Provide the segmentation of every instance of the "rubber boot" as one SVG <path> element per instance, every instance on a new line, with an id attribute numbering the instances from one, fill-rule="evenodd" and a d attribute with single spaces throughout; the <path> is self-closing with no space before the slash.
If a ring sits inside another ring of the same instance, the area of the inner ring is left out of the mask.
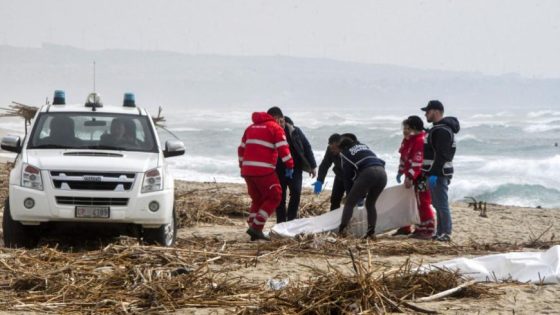
<path id="1" fill-rule="evenodd" d="M 263 234 L 262 230 L 256 230 L 251 227 L 246 231 L 251 237 L 251 241 L 263 240 L 270 241 L 270 238 Z"/>

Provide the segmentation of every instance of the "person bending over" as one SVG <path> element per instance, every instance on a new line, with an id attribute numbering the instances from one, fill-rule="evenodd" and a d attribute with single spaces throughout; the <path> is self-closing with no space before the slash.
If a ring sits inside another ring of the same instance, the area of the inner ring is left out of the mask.
<path id="1" fill-rule="evenodd" d="M 375 236 L 375 227 L 377 219 L 376 201 L 387 184 L 387 176 L 384 168 L 385 162 L 376 156 L 374 152 L 366 145 L 347 137 L 343 137 L 339 144 L 344 184 L 347 195 L 346 202 L 344 206 L 339 229 L 339 233 L 343 235 L 352 217 L 354 208 L 362 197 L 366 195 L 365 205 L 367 212 L 368 227 L 366 235 L 366 238 Z"/>
<path id="2" fill-rule="evenodd" d="M 318 195 L 321 193 L 324 183 L 326 175 L 331 166 L 334 164 L 333 171 L 335 175 L 330 200 L 330 211 L 340 208 L 341 202 L 345 191 L 344 188 L 341 163 L 338 144 L 342 137 L 336 133 L 330 136 L 328 140 L 328 145 L 318 171 L 317 181 L 313 183 L 314 189 L 314 193 Z"/>

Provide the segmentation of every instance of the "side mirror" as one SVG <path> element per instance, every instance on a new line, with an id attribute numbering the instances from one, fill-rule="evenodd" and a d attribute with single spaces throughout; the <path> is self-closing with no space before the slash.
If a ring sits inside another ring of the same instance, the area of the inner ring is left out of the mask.
<path id="1" fill-rule="evenodd" d="M 163 154 L 165 158 L 170 157 L 183 155 L 185 152 L 185 147 L 183 141 L 171 140 L 165 143 L 165 149 L 163 152 Z"/>
<path id="2" fill-rule="evenodd" d="M 1 141 L 0 147 L 4 150 L 16 153 L 20 153 L 22 148 L 21 145 L 21 140 L 19 136 L 7 135 L 9 136 L 4 136 Z"/>

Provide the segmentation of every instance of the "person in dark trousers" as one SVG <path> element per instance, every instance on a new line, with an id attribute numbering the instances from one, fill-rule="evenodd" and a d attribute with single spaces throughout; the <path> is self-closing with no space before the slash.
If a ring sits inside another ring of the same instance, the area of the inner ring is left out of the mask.
<path id="1" fill-rule="evenodd" d="M 454 171 L 452 162 L 456 151 L 456 142 L 454 136 L 460 129 L 459 121 L 454 117 L 444 117 L 444 106 L 439 100 L 430 100 L 426 107 L 420 109 L 425 112 L 427 121 L 433 123 L 433 127 L 429 130 L 425 141 L 424 150 L 424 160 L 422 166 L 422 171 L 428 179 L 428 183 L 432 199 L 432 203 L 436 210 L 437 220 L 437 227 L 435 239 L 441 241 L 451 241 L 452 222 L 448 199 L 448 187 L 451 181 Z"/>
<path id="2" fill-rule="evenodd" d="M 375 204 L 379 196 L 384 189 L 387 183 L 387 176 L 384 168 L 385 162 L 376 156 L 374 152 L 370 150 L 368 146 L 348 137 L 342 137 L 339 146 L 342 165 L 344 186 L 347 194 L 347 198 L 343 210 L 339 232 L 340 234 L 345 235 L 344 231 L 349 223 L 353 214 L 353 210 L 361 198 L 366 195 L 365 205 L 367 212 L 368 226 L 366 238 L 375 236 L 375 227 L 377 219 L 377 212 Z"/>
<path id="3" fill-rule="evenodd" d="M 341 202 L 345 191 L 343 182 L 341 162 L 339 154 L 338 142 L 341 140 L 341 135 L 335 133 L 330 136 L 328 140 L 328 145 L 318 171 L 317 181 L 313 183 L 315 194 L 320 194 L 323 187 L 326 175 L 331 166 L 334 164 L 333 171 L 335 174 L 330 201 L 330 210 L 334 210 L 340 208 Z"/>
<path id="4" fill-rule="evenodd" d="M 285 116 L 284 130 L 287 138 L 294 162 L 294 170 L 292 178 L 282 176 L 285 172 L 285 165 L 281 159 L 278 159 L 276 170 L 282 187 L 282 199 L 276 210 L 276 214 L 277 222 L 279 223 L 293 220 L 297 218 L 301 196 L 303 175 L 303 171 L 308 172 L 313 179 L 316 175 L 316 170 L 317 166 L 310 143 L 300 128 L 296 127 L 293 122 L 289 117 Z M 289 196 L 288 207 L 286 208 L 287 191 L 289 188 Z"/>

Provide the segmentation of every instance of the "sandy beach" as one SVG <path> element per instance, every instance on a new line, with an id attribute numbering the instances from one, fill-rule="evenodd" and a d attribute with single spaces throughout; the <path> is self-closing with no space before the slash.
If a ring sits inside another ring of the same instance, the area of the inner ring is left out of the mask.
<path id="1" fill-rule="evenodd" d="M 248 255 L 259 256 L 258 262 L 249 264 L 244 260 L 230 261 L 222 254 L 206 261 L 210 270 L 217 272 L 227 270 L 228 277 L 239 278 L 251 283 L 265 283 L 270 279 L 287 279 L 293 285 L 309 279 L 313 274 L 312 270 L 326 270 L 332 265 L 351 274 L 351 260 L 347 253 L 347 249 L 352 249 L 361 261 L 367 261 L 378 274 L 399 268 L 409 260 L 414 265 L 429 262 L 437 262 L 461 256 L 471 257 L 507 249 L 532 251 L 546 248 L 559 243 L 555 237 L 560 231 L 560 209 L 517 208 L 488 204 L 487 217 L 483 217 L 465 203 L 454 203 L 452 209 L 454 221 L 453 243 L 446 243 L 390 237 L 390 232 L 380 236 L 375 242 L 360 240 L 339 238 L 335 236 L 312 239 L 312 250 L 298 251 L 288 249 L 298 241 L 275 239 L 264 248 L 256 247 L 245 232 L 244 209 L 226 209 L 232 206 L 240 207 L 249 202 L 243 184 L 205 183 L 177 181 L 176 185 L 179 216 L 182 218 L 176 248 L 188 248 L 189 244 L 214 243 L 222 244 L 223 254 L 229 248 L 235 248 L 238 254 L 240 250 Z M 432 302 L 416 303 L 421 307 L 444 314 L 560 314 L 560 286 L 513 283 L 488 283 L 483 285 L 492 295 L 475 298 L 459 298 L 449 297 Z M 319 211 L 326 211 L 328 191 L 317 197 L 306 190 L 302 202 L 303 215 Z M 232 312 L 233 308 L 213 307 L 185 307 L 174 311 L 179 314 L 226 314 Z M 30 311 L 34 309 L 17 308 L 18 301 L 0 303 L 0 311 L 10 314 L 17 309 Z M 4 163 L 0 183 L 2 205 L 7 193 L 7 176 Z M 31 250 L 39 255 L 48 251 L 58 242 L 65 243 L 64 238 L 40 244 L 47 247 Z M 2 259 L 16 254 L 15 250 L 2 249 Z M 10 288 L 3 285 L 1 295 L 9 295 Z M 276 218 L 271 218 L 267 224 L 267 230 L 274 224 Z M 54 311 L 65 312 L 63 306 Z M 69 254 L 61 250 L 60 255 Z"/>
<path id="2" fill-rule="evenodd" d="M 437 242 L 442 249 L 437 255 L 427 255 L 419 253 L 403 254 L 394 256 L 376 255 L 376 246 L 390 246 L 401 247 L 405 245 L 416 246 L 433 242 L 391 237 L 389 232 L 381 236 L 376 243 L 368 244 L 360 240 L 345 240 L 353 245 L 357 243 L 372 251 L 374 264 L 388 269 L 400 267 L 408 259 L 415 263 L 439 262 L 461 256 L 473 257 L 478 254 L 453 255 L 454 248 L 462 246 L 468 247 L 474 244 L 481 248 L 486 244 L 507 244 L 512 245 L 528 243 L 537 239 L 552 244 L 559 244 L 555 236 L 560 233 L 560 209 L 521 208 L 488 204 L 487 217 L 480 216 L 480 212 L 474 210 L 465 203 L 455 202 L 452 207 L 454 226 L 453 242 L 448 244 Z M 423 303 L 424 307 L 446 314 L 555 314 L 560 313 L 560 285 L 539 286 L 530 284 L 494 284 L 486 284 L 499 295 L 491 298 L 481 299 L 449 299 L 435 302 Z M 308 268 L 302 268 L 302 264 L 324 269 L 329 264 L 349 267 L 349 258 L 324 257 L 281 257 L 277 260 L 263 262 L 258 268 L 258 278 L 263 281 L 267 279 L 287 277 L 295 281 L 306 277 Z M 240 220 L 229 226 L 202 224 L 181 230 L 181 237 L 212 236 L 241 242 L 247 240 L 244 222 Z M 207 187 L 211 184 L 180 182 L 179 187 L 184 190 Z M 320 203 L 324 197 L 314 197 L 309 190 L 301 203 Z M 228 184 L 218 184 L 245 194 L 244 185 Z M 253 270 L 240 269 L 238 274 L 245 274 Z M 275 223 L 273 218 L 267 224 L 268 228 Z M 529 252 L 536 248 L 527 248 Z M 487 251 L 488 255 L 496 251 Z M 524 250 L 521 246 L 518 250 Z M 483 250 L 478 255 L 482 255 Z"/>

